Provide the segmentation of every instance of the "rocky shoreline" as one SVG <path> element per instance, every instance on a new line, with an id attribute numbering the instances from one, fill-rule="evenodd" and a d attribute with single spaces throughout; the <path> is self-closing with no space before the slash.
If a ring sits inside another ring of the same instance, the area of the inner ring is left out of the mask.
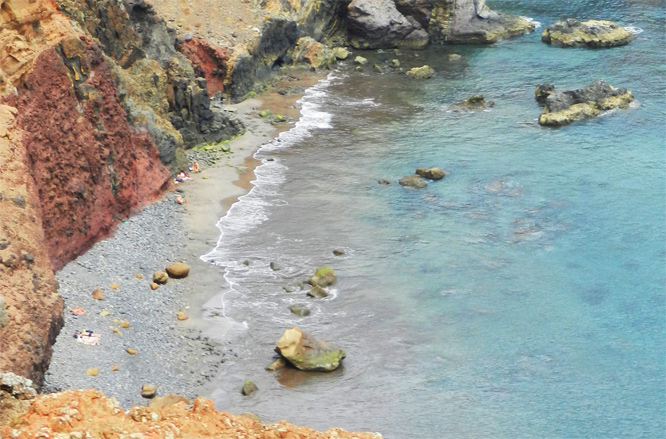
<path id="1" fill-rule="evenodd" d="M 252 177 L 252 154 L 280 131 L 291 127 L 291 123 L 271 124 L 259 115 L 264 108 L 293 120 L 299 114 L 296 102 L 302 93 L 291 93 L 276 100 L 275 90 L 266 94 L 265 100 L 252 99 L 230 108 L 248 129 L 246 134 L 220 146 L 217 150 L 192 152 L 191 158 L 209 158 L 198 173 L 189 173 L 188 178 L 162 200 L 150 205 L 120 224 L 112 237 L 97 243 L 87 252 L 65 266 L 56 275 L 65 304 L 65 324 L 55 344 L 50 367 L 45 377 L 43 393 L 74 389 L 94 388 L 117 400 L 123 408 L 146 404 L 140 390 L 144 384 L 156 385 L 158 395 L 176 393 L 192 399 L 204 393 L 205 384 L 220 371 L 226 357 L 236 355 L 232 346 L 203 336 L 200 305 L 223 286 L 223 274 L 219 268 L 202 262 L 198 257 L 214 247 L 218 233 L 215 224 L 236 197 L 245 192 Z M 174 262 L 184 262 L 190 266 L 190 275 L 183 279 L 172 279 L 155 290 L 150 289 L 153 273 Z M 285 81 L 301 91 L 321 76 L 305 73 L 299 76 L 290 75 L 276 81 L 276 89 L 282 89 Z M 90 346 L 77 341 L 73 334 L 82 330 L 90 330 L 102 336 L 99 345 Z M 103 301 L 93 298 L 92 291 L 102 289 Z M 99 370 L 97 375 L 89 376 L 86 371 L 93 368 Z M 78 315 L 70 311 L 81 307 L 86 312 Z M 188 316 L 187 320 L 178 320 L 179 311 Z M 137 350 L 135 355 L 128 354 L 127 349 Z M 129 327 L 122 327 L 121 322 L 129 322 Z M 180 195 L 182 204 L 175 201 Z"/>

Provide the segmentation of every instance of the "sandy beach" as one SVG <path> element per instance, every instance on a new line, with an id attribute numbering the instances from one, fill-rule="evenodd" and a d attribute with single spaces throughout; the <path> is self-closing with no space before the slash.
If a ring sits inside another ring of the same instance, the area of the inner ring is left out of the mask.
<path id="1" fill-rule="evenodd" d="M 177 393 L 190 398 L 206 394 L 206 384 L 220 372 L 226 357 L 235 354 L 232 344 L 224 341 L 225 326 L 212 329 L 202 315 L 203 304 L 221 289 L 225 282 L 222 269 L 202 261 L 200 257 L 214 248 L 220 234 L 216 224 L 234 202 L 251 188 L 254 168 L 261 163 L 252 157 L 260 147 L 293 126 L 299 115 L 298 100 L 305 89 L 322 77 L 308 73 L 279 77 L 270 90 L 260 96 L 229 107 L 236 112 L 247 128 L 246 133 L 226 144 L 227 153 L 218 154 L 214 164 L 201 166 L 201 172 L 188 174 L 189 179 L 179 183 L 158 202 L 147 206 L 119 225 L 113 236 L 99 243 L 57 273 L 61 293 L 65 301 L 65 324 L 54 346 L 53 359 L 45 380 L 44 391 L 95 388 L 118 400 L 123 407 L 146 404 L 140 393 L 143 384 L 158 385 L 158 394 Z M 153 273 L 178 260 L 190 266 L 189 277 L 179 280 L 172 279 L 154 291 L 149 287 Z M 82 330 L 90 330 L 101 335 L 100 345 L 89 346 L 77 342 L 72 334 Z M 286 122 L 272 123 L 272 118 L 259 115 L 263 109 L 286 117 Z M 94 299 L 90 293 L 98 288 L 103 292 L 103 300 Z M 67 311 L 82 307 L 86 312 L 80 315 Z M 186 313 L 188 320 L 178 320 L 178 312 Z M 184 199 L 182 205 L 175 202 L 178 195 Z M 215 341 L 206 335 L 215 332 Z M 187 156 L 194 157 L 202 152 L 193 152 Z M 89 374 L 94 368 L 98 374 Z M 232 407 L 219 408 L 232 411 Z"/>

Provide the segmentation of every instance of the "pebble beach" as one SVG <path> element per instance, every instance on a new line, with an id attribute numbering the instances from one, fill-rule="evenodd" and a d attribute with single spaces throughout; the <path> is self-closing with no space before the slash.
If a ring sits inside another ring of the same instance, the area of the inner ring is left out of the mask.
<path id="1" fill-rule="evenodd" d="M 224 280 L 219 269 L 200 260 L 200 256 L 215 246 L 219 234 L 215 224 L 233 202 L 248 189 L 253 176 L 252 169 L 258 162 L 251 157 L 258 148 L 282 130 L 289 129 L 298 115 L 297 101 L 299 93 L 291 93 L 287 96 L 269 92 L 262 100 L 251 99 L 230 107 L 244 123 L 247 130 L 245 134 L 212 151 L 189 151 L 190 162 L 199 161 L 202 171 L 190 174 L 183 183 L 174 183 L 173 191 L 167 192 L 162 200 L 147 206 L 119 224 L 113 236 L 97 243 L 87 252 L 65 266 L 57 274 L 59 290 L 65 302 L 65 324 L 54 346 L 54 354 L 42 388 L 44 393 L 73 389 L 95 388 L 114 398 L 124 407 L 147 404 L 140 391 L 145 384 L 157 386 L 157 395 L 180 394 L 190 399 L 205 394 L 206 383 L 220 372 L 226 359 L 236 354 L 230 341 L 212 340 L 203 334 L 206 324 L 201 318 L 201 304 L 218 291 Z M 190 275 L 183 279 L 173 279 L 153 290 L 150 285 L 156 272 L 175 262 L 183 262 L 190 267 Z M 286 122 L 274 124 L 259 114 L 264 107 L 289 116 Z M 75 335 L 83 330 L 99 335 L 99 345 L 82 344 Z M 101 290 L 102 301 L 93 297 L 94 290 Z M 308 76 L 303 82 L 307 85 L 317 80 Z M 182 196 L 182 205 L 175 200 Z"/>

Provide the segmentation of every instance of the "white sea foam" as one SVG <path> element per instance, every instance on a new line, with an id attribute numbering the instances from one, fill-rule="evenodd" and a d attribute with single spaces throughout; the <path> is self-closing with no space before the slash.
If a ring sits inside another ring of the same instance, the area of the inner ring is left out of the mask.
<path id="1" fill-rule="evenodd" d="M 535 25 L 535 29 L 538 29 L 542 27 L 542 23 L 533 19 L 533 18 L 525 16 L 521 16 L 519 17 Z"/>
<path id="2" fill-rule="evenodd" d="M 636 35 L 640 34 L 644 32 L 643 29 L 637 27 L 631 26 L 625 26 L 624 29 L 630 32 L 635 35 Z"/>
<path id="3" fill-rule="evenodd" d="M 229 248 L 234 240 L 254 229 L 269 219 L 269 208 L 273 206 L 283 206 L 288 203 L 280 197 L 280 188 L 284 181 L 287 168 L 277 160 L 265 161 L 254 170 L 255 178 L 253 188 L 239 199 L 217 223 L 220 235 L 215 249 L 200 257 L 203 261 L 224 267 L 225 277 L 230 289 L 219 296 L 219 304 L 210 304 L 222 317 L 228 317 L 226 302 L 245 295 L 233 281 L 234 274 L 238 275 L 242 272 L 249 272 L 261 277 L 275 277 L 280 276 L 267 269 L 268 262 L 262 263 L 255 261 L 249 267 L 229 257 Z M 281 133 L 277 138 L 261 147 L 254 156 L 258 158 L 268 153 L 289 147 L 311 136 L 313 131 L 332 128 L 330 114 L 321 110 L 321 103 L 327 96 L 327 90 L 332 82 L 338 78 L 332 72 L 328 77 L 307 90 L 298 102 L 301 106 L 300 118 L 292 129 Z"/>

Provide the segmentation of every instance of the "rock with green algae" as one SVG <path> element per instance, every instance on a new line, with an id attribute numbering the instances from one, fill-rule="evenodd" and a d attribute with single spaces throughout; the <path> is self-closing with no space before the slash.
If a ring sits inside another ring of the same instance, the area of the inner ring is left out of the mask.
<path id="1" fill-rule="evenodd" d="M 603 80 L 598 80 L 583 88 L 564 92 L 556 90 L 546 98 L 544 109 L 539 118 L 539 123 L 544 126 L 562 126 L 574 122 L 598 116 L 604 112 L 617 108 L 626 109 L 634 99 L 632 93 L 623 88 L 615 88 Z"/>
<path id="2" fill-rule="evenodd" d="M 427 65 L 423 65 L 425 66 L 413 68 L 406 72 L 406 76 L 415 79 L 430 79 L 435 73 L 433 69 Z"/>
<path id="3" fill-rule="evenodd" d="M 335 274 L 333 268 L 329 267 L 321 267 L 316 270 L 314 275 L 310 278 L 308 282 L 313 286 L 326 287 L 331 285 L 335 283 L 337 279 Z"/>
<path id="4" fill-rule="evenodd" d="M 242 388 L 241 393 L 245 396 L 249 396 L 253 394 L 258 391 L 258 388 L 255 383 L 250 380 L 247 380 L 244 384 Z"/>
<path id="5" fill-rule="evenodd" d="M 614 22 L 605 20 L 591 20 L 583 22 L 570 18 L 570 19 L 559 21 L 547 27 L 542 33 L 542 41 L 547 44 L 560 47 L 581 47 L 596 48 L 613 47 L 625 45 L 632 41 L 636 37 L 633 33 Z"/>
<path id="6" fill-rule="evenodd" d="M 301 370 L 308 371 L 332 371 L 338 368 L 342 359 L 345 358 L 345 351 L 331 343 L 317 339 L 309 334 L 304 332 L 299 327 L 295 327 L 285 331 L 279 340 L 276 345 L 275 351 L 295 367 Z"/>

